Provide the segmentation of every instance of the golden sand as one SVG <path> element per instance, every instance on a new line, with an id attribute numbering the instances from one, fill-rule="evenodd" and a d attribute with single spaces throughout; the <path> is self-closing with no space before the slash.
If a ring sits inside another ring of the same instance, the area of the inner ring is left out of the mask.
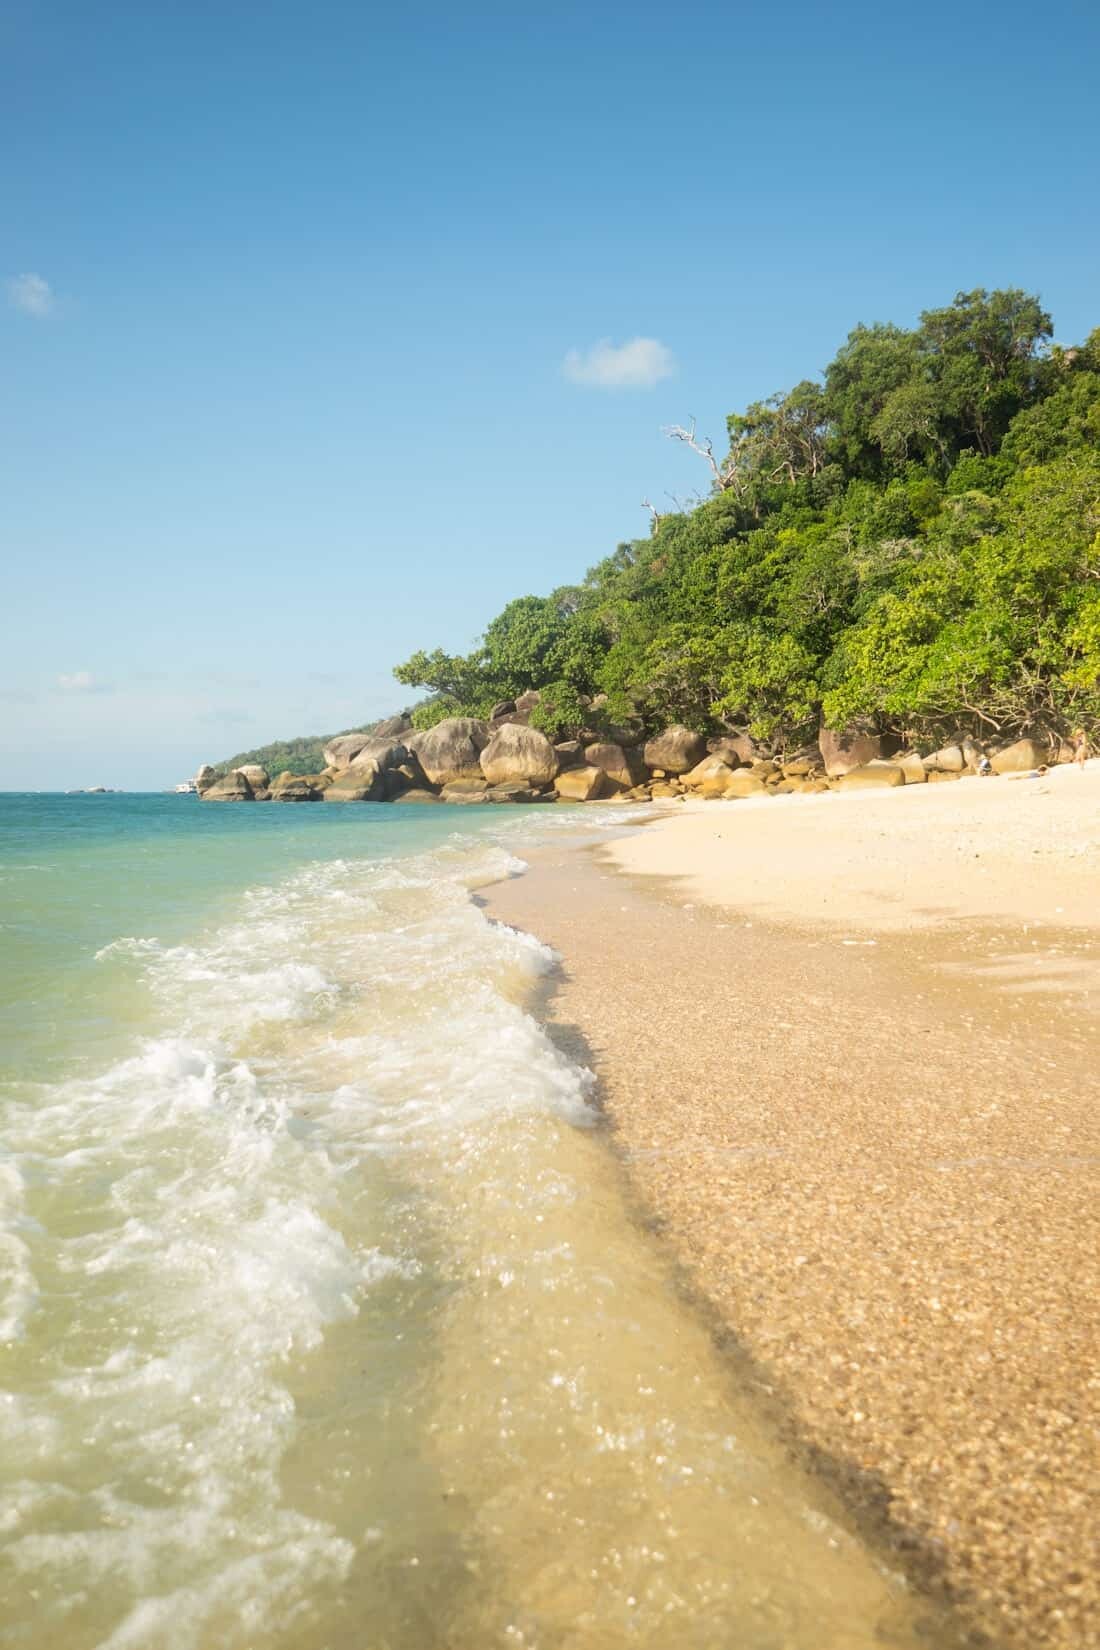
<path id="1" fill-rule="evenodd" d="M 979 781 L 871 795 L 717 804 L 652 825 L 593 854 L 547 849 L 528 876 L 492 890 L 489 913 L 551 942 L 564 960 L 546 1015 L 556 1034 L 596 1067 L 608 1118 L 643 1202 L 662 1226 L 690 1281 L 753 1360 L 763 1393 L 780 1404 L 802 1449 L 921 1581 L 951 1597 L 961 1617 L 996 1643 L 1084 1650 L 1099 1645 L 1100 1352 L 1100 1015 L 1095 987 L 1100 764 L 1037 781 Z M 989 856 L 986 878 L 974 878 L 973 852 Z"/>

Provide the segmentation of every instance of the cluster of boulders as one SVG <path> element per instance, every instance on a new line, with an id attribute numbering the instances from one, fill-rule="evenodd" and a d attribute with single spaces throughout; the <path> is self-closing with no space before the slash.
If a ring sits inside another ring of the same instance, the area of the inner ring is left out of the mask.
<path id="1" fill-rule="evenodd" d="M 366 733 L 342 735 L 324 747 L 325 770 L 304 776 L 285 771 L 273 779 L 259 766 L 244 766 L 220 777 L 207 765 L 196 776 L 196 788 L 205 801 L 455 803 L 636 802 L 692 796 L 713 799 L 945 781 L 973 773 L 1025 771 L 1069 756 L 1026 738 L 989 750 L 968 736 L 924 756 L 869 730 L 822 731 L 816 744 L 781 756 L 765 752 L 746 733 L 708 737 L 676 724 L 644 742 L 631 742 L 629 735 L 553 742 L 529 721 L 537 694 L 496 706 L 490 719 L 451 717 L 422 732 L 406 717 L 393 717 Z"/>

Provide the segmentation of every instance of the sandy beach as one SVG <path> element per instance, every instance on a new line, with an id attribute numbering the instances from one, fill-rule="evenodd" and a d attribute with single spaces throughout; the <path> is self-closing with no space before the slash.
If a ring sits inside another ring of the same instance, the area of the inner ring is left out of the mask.
<path id="1" fill-rule="evenodd" d="M 948 1598 L 977 1643 L 1083 1649 L 1100 1644 L 1096 1519 L 1100 1320 L 1099 1085 L 1100 762 L 1035 778 L 978 780 L 881 792 L 683 806 L 598 850 L 544 849 L 526 876 L 491 890 L 489 913 L 549 941 L 564 959 L 544 1012 L 557 1037 L 596 1070 L 608 1123 L 645 1215 L 664 1232 L 689 1287 L 751 1367 L 762 1400 L 784 1417 L 791 1441 L 842 1494 L 872 1541 L 888 1546 L 916 1582 Z"/>

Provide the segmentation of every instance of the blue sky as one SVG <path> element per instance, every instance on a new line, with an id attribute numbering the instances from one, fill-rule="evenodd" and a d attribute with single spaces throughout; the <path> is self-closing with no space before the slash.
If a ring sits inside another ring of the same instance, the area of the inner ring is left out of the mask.
<path id="1" fill-rule="evenodd" d="M 0 9 L 0 320 L 4 649 L 0 661 L 0 757 L 3 787 L 165 786 L 212 759 L 275 737 L 336 729 L 394 709 L 407 698 L 391 668 L 418 645 L 465 649 L 508 598 L 568 581 L 648 524 L 641 498 L 685 497 L 705 483 L 699 461 L 660 432 L 693 414 L 719 444 L 727 412 L 821 369 L 857 321 L 902 321 L 970 286 L 1020 285 L 1040 292 L 1065 342 L 1100 324 L 1100 12 L 1090 0 L 911 7 L 792 1 L 780 10 L 735 4 L 392 5 L 8 0 Z"/>

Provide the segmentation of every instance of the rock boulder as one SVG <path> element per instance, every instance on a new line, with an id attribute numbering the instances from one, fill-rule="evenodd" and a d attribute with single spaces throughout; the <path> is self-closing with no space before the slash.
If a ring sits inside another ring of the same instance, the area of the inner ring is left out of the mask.
<path id="1" fill-rule="evenodd" d="M 385 782 L 383 772 L 376 764 L 366 762 L 349 767 L 323 792 L 324 801 L 333 803 L 381 801 L 385 799 Z"/>
<path id="2" fill-rule="evenodd" d="M 923 764 L 927 772 L 962 773 L 968 764 L 960 744 L 949 744 L 923 758 Z"/>
<path id="3" fill-rule="evenodd" d="M 233 771 L 201 793 L 203 800 L 226 801 L 254 801 L 254 793 L 246 776 L 241 771 Z"/>
<path id="4" fill-rule="evenodd" d="M 407 748 L 415 754 L 429 784 L 441 787 L 459 779 L 481 777 L 480 757 L 490 738 L 489 726 L 483 719 L 456 717 L 443 720 L 429 730 L 411 735 L 405 741 Z"/>
<path id="5" fill-rule="evenodd" d="M 1030 738 L 1024 738 L 990 753 L 990 763 L 995 774 L 1000 774 L 1029 771 L 1047 763 L 1049 759 L 1047 747 Z"/>
<path id="6" fill-rule="evenodd" d="M 558 797 L 564 800 L 582 802 L 600 800 L 610 795 L 614 788 L 606 773 L 601 769 L 586 766 L 570 769 L 558 775 L 555 782 L 555 790 Z"/>
<path id="7" fill-rule="evenodd" d="M 603 770 L 614 784 L 624 789 L 630 789 L 643 782 L 646 777 L 646 767 L 637 749 L 612 742 L 598 742 L 588 745 L 584 752 L 586 766 Z"/>
<path id="8" fill-rule="evenodd" d="M 195 777 L 196 790 L 200 796 L 217 782 L 217 775 L 212 765 L 203 763 Z"/>
<path id="9" fill-rule="evenodd" d="M 706 755 L 706 742 L 701 735 L 681 725 L 672 725 L 645 744 L 644 751 L 644 760 L 649 769 L 659 769 L 668 774 L 682 774 L 694 767 Z"/>
<path id="10" fill-rule="evenodd" d="M 906 776 L 901 766 L 883 761 L 872 763 L 849 770 L 840 777 L 840 788 L 844 790 L 864 788 L 894 788 L 906 784 Z"/>
<path id="11" fill-rule="evenodd" d="M 278 776 L 271 788 L 271 800 L 287 802 L 308 802 L 321 800 L 327 786 L 318 785 L 314 776 L 305 776 L 295 775 L 287 771 Z"/>
<path id="12" fill-rule="evenodd" d="M 499 728 L 480 753 L 480 770 L 490 785 L 519 784 L 542 786 L 550 784 L 558 774 L 559 764 L 557 755 L 549 740 L 539 730 L 515 723 L 506 723 Z"/>
<path id="13" fill-rule="evenodd" d="M 374 736 L 368 732 L 359 732 L 339 736 L 328 742 L 322 749 L 326 766 L 339 770 L 348 767 L 357 755 Z"/>
<path id="14" fill-rule="evenodd" d="M 897 743 L 866 729 L 857 727 L 844 730 L 835 730 L 822 727 L 817 744 L 828 777 L 838 777 L 888 755 Z"/>
<path id="15" fill-rule="evenodd" d="M 731 768 L 751 764 L 758 754 L 758 748 L 755 741 L 747 734 L 728 734 L 709 738 L 707 742 L 707 750 L 712 754 L 721 756 Z"/>

